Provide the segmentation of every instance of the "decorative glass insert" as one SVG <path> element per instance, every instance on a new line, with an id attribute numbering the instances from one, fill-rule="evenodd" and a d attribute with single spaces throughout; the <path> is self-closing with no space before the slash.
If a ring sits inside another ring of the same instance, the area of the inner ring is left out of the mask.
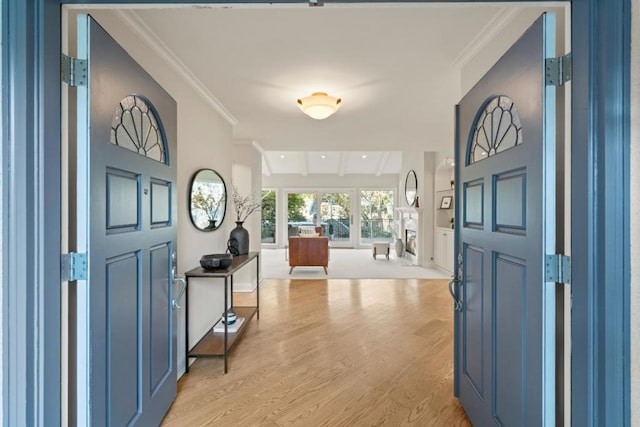
<path id="1" fill-rule="evenodd" d="M 473 136 L 471 150 L 468 163 L 471 164 L 489 157 L 520 144 L 523 142 L 522 132 L 522 128 L 517 109 L 512 99 L 503 95 L 493 97 L 486 103 L 482 112 L 477 119 Z"/>
<path id="2" fill-rule="evenodd" d="M 166 163 L 165 145 L 163 134 L 160 129 L 159 120 L 147 100 L 142 97 L 135 95 L 130 95 L 121 100 L 112 120 L 110 141 L 111 143 L 142 155 L 162 163 Z"/>

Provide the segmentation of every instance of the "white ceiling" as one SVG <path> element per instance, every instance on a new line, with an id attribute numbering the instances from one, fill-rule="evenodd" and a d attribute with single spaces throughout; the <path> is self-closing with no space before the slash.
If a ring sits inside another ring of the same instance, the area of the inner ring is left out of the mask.
<path id="1" fill-rule="evenodd" d="M 268 151 L 263 153 L 263 173 L 268 175 L 276 173 L 310 175 L 315 174 L 336 174 L 342 176 L 346 174 L 365 174 L 378 176 L 384 174 L 397 174 L 402 168 L 402 153 L 398 151 L 313 151 Z"/>
<path id="2" fill-rule="evenodd" d="M 505 25 L 517 9 L 489 5 L 380 4 L 367 7 L 352 5 L 313 7 L 302 5 L 247 7 L 193 6 L 119 11 L 120 15 L 175 67 L 188 77 L 193 85 L 233 126 L 233 136 L 240 142 L 250 142 L 263 153 L 263 174 L 292 173 L 305 175 L 320 173 L 349 174 L 353 173 L 382 174 L 401 172 L 403 152 L 439 151 L 451 156 L 453 149 L 453 107 L 460 97 L 460 68 L 475 54 L 483 35 L 496 26 Z M 342 109 L 326 120 L 317 121 L 305 116 L 296 106 L 296 99 L 322 90 L 343 99 Z"/>

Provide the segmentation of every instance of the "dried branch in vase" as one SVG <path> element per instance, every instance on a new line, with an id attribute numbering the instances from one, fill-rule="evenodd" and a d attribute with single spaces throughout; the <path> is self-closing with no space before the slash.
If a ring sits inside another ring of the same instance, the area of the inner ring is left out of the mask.
<path id="1" fill-rule="evenodd" d="M 236 222 L 244 222 L 249 215 L 262 208 L 262 201 L 260 197 L 254 194 L 251 194 L 247 196 L 241 196 L 235 186 L 232 186 L 232 198 L 235 211 L 236 215 Z"/>

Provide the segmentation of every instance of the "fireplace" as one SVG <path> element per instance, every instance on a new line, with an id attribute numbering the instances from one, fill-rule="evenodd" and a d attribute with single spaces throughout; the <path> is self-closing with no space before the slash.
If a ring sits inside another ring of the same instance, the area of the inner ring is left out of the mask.
<path id="1" fill-rule="evenodd" d="M 416 250 L 416 231 L 406 229 L 405 232 L 405 248 L 406 252 L 411 253 L 409 254 L 417 255 Z"/>
<path id="2" fill-rule="evenodd" d="M 398 214 L 400 227 L 400 234 L 399 236 L 404 244 L 404 259 L 411 265 L 422 265 L 422 260 L 425 255 L 425 250 L 430 245 L 421 244 L 421 237 L 424 232 L 424 218 L 421 214 L 422 208 L 409 207 L 395 208 Z"/>

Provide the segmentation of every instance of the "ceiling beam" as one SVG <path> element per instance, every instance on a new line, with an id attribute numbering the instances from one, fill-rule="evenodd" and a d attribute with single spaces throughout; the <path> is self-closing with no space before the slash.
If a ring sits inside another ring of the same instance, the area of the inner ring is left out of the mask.
<path id="1" fill-rule="evenodd" d="M 306 151 L 302 151 L 304 152 L 301 152 L 301 163 L 300 161 L 301 169 L 301 175 L 303 176 L 307 176 L 308 174 L 308 154 Z"/>
<path id="2" fill-rule="evenodd" d="M 390 152 L 386 151 L 387 152 L 383 152 L 378 162 L 378 163 L 375 174 L 377 176 L 381 176 L 388 163 L 390 156 Z"/>
<path id="3" fill-rule="evenodd" d="M 256 140 L 252 140 L 251 145 L 261 154 L 263 162 L 261 163 L 264 165 L 264 169 L 262 170 L 262 174 L 267 176 L 271 176 L 272 167 L 271 167 L 267 153 L 265 153 L 265 151 L 261 146 Z"/>
<path id="4" fill-rule="evenodd" d="M 339 154 L 338 173 L 339 176 L 344 176 L 345 174 L 346 167 L 347 163 L 346 156 L 344 152 L 340 152 Z"/>

